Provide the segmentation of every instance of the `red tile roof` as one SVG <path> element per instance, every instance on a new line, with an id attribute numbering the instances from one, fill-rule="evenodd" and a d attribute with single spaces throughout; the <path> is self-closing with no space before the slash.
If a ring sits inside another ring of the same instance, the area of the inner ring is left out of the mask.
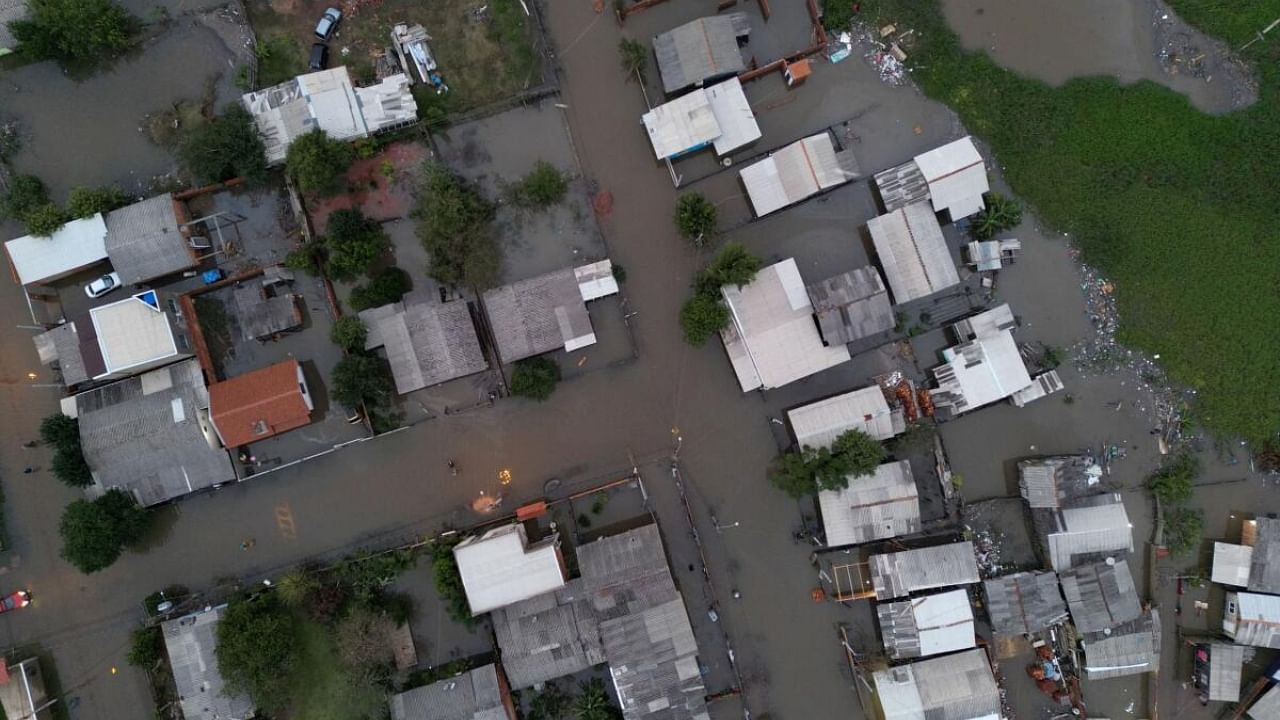
<path id="1" fill-rule="evenodd" d="M 307 425 L 310 421 L 310 415 L 298 381 L 299 362 L 292 359 L 209 386 L 211 420 L 227 448 L 235 448 Z"/>

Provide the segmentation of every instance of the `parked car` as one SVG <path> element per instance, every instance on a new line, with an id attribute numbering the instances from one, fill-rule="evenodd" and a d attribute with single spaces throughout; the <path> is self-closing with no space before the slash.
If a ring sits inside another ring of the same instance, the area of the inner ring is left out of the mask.
<path id="1" fill-rule="evenodd" d="M 323 41 L 327 41 L 335 31 L 342 18 L 342 14 L 339 9 L 330 7 L 324 12 L 315 29 L 315 36 Z"/>
<path id="2" fill-rule="evenodd" d="M 19 590 L 4 597 L 0 602 L 0 613 L 8 612 L 26 607 L 30 602 L 30 595 L 28 591 L 24 590 Z"/>
<path id="3" fill-rule="evenodd" d="M 85 288 L 86 295 L 90 298 L 98 298 L 120 287 L 122 284 L 119 274 L 115 272 L 111 272 L 92 281 Z"/>
<path id="4" fill-rule="evenodd" d="M 328 55 L 328 46 L 324 43 L 313 43 L 311 50 L 309 64 L 309 69 L 313 71 L 323 70 L 327 67 Z"/>

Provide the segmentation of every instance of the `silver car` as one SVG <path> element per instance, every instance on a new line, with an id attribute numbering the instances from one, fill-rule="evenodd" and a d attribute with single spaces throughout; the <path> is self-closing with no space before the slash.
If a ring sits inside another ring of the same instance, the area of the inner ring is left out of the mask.
<path id="1" fill-rule="evenodd" d="M 342 17 L 342 13 L 339 9 L 330 7 L 324 12 L 314 31 L 316 37 L 323 41 L 327 41 L 334 32 L 341 21 Z"/>

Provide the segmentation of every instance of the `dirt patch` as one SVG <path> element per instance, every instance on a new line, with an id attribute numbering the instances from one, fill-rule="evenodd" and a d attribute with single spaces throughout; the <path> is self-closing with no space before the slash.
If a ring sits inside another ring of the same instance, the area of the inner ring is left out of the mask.
<path id="1" fill-rule="evenodd" d="M 419 170 L 430 154 L 428 147 L 416 142 L 399 142 L 391 145 L 372 157 L 355 161 L 346 174 L 348 193 L 327 198 L 308 199 L 308 206 L 313 228 L 317 234 L 325 234 L 329 214 L 338 209 L 357 208 L 368 217 L 381 222 L 407 217 L 412 210 L 414 192 Z"/>

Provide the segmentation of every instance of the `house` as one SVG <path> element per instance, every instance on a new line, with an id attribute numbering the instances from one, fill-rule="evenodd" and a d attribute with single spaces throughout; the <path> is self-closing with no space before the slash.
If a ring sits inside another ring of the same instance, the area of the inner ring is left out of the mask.
<path id="1" fill-rule="evenodd" d="M 1199 646 L 1208 651 L 1209 669 L 1209 679 L 1207 691 L 1209 700 L 1234 703 L 1240 702 L 1241 676 L 1247 648 L 1243 646 L 1218 642 Z"/>
<path id="2" fill-rule="evenodd" d="M 1004 264 L 1014 262 L 1021 250 L 1021 244 L 1019 240 L 1013 239 L 1000 239 L 1002 240 L 970 241 L 966 247 L 970 265 L 980 272 L 995 271 L 1001 269 Z"/>
<path id="3" fill-rule="evenodd" d="M 500 666 L 491 663 L 453 677 L 396 694 L 390 700 L 391 720 L 517 720 L 515 705 L 506 678 Z"/>
<path id="4" fill-rule="evenodd" d="M 846 346 L 829 347 L 823 344 L 813 319 L 813 312 L 795 261 L 790 258 L 760 270 L 751 282 L 743 286 L 728 285 L 720 288 L 732 321 L 720 334 L 743 392 L 779 387 L 850 360 L 850 354 Z"/>
<path id="5" fill-rule="evenodd" d="M 1095 680 L 1119 677 L 1156 671 L 1160 665 L 1161 630 L 1158 611 L 1150 608 L 1136 619 L 1110 629 L 1081 636 L 1080 640 L 1085 655 L 1083 667 L 1086 678 Z"/>
<path id="6" fill-rule="evenodd" d="M 985 651 L 977 648 L 873 672 L 874 700 L 870 715 L 875 720 L 998 720 L 1002 717 L 1001 694 Z"/>
<path id="7" fill-rule="evenodd" d="M 485 291 L 482 300 L 501 361 L 509 363 L 562 348 L 568 353 L 594 344 L 597 340 L 585 302 L 616 293 L 619 288 L 612 277 L 611 264 L 607 260 L 576 268 L 566 268 Z"/>
<path id="8" fill-rule="evenodd" d="M 417 117 L 417 106 L 410 90 L 409 79 L 402 73 L 395 74 L 370 87 L 354 88 L 346 66 L 341 66 L 299 76 L 275 86 L 243 95 L 242 103 L 252 116 L 263 140 L 268 164 L 277 164 L 284 161 L 289 144 L 300 136 L 318 128 L 336 139 L 352 140 L 415 121 Z"/>
<path id="9" fill-rule="evenodd" d="M 131 493 L 144 507 L 159 504 L 193 492 L 236 480 L 229 453 L 220 446 L 209 417 L 209 397 L 200 365 L 196 359 L 190 359 L 77 394 L 70 404 L 78 420 L 83 454 L 96 484 L 103 489 L 121 488 Z"/>
<path id="10" fill-rule="evenodd" d="M 13 273 L 20 285 L 31 285 L 51 282 L 96 265 L 108 258 L 106 244 L 107 226 L 101 213 L 90 217 L 69 221 L 49 237 L 29 235 L 6 241 L 5 247 Z"/>
<path id="11" fill-rule="evenodd" d="M 426 293 L 416 291 L 407 295 L 399 302 L 361 311 L 358 316 L 367 329 L 365 348 L 369 350 L 384 348 L 398 393 L 403 394 L 483 371 L 489 366 L 482 352 L 468 303 L 464 301 L 436 302 Z"/>
<path id="12" fill-rule="evenodd" d="M 1012 332 L 1017 323 L 1006 303 L 951 325 L 951 330 L 961 343 L 943 350 L 944 364 L 934 368 L 932 372 L 938 387 L 929 391 L 935 407 L 955 416 L 1011 396 L 1033 384 Z"/>
<path id="13" fill-rule="evenodd" d="M 1022 497 L 1030 508 L 1061 508 L 1076 498 L 1097 493 L 1103 470 L 1091 456 L 1076 455 L 1072 456 L 1052 456 L 1018 461 L 1019 486 Z"/>
<path id="14" fill-rule="evenodd" d="M 915 203 L 871 219 L 867 225 L 875 250 L 896 304 L 901 304 L 937 293 L 960 284 L 960 280 L 952 256 L 933 210 L 926 203 Z"/>
<path id="15" fill-rule="evenodd" d="M 1016 407 L 1022 407 L 1034 401 L 1064 389 L 1064 385 L 1056 369 L 1044 372 L 1032 378 L 1032 384 L 1010 395 L 1008 400 Z"/>
<path id="16" fill-rule="evenodd" d="M 1273 684 L 1261 697 L 1248 708 L 1247 713 L 1254 720 L 1280 720 L 1280 684 Z"/>
<path id="17" fill-rule="evenodd" d="M 761 217 L 853 180 L 861 175 L 851 149 L 838 150 L 830 133 L 824 131 L 789 144 L 738 172 L 746 190 L 756 217 Z"/>
<path id="18" fill-rule="evenodd" d="M 828 278 L 818 283 L 809 285 L 806 289 L 817 316 L 820 332 L 826 345 L 849 343 L 892 330 L 896 322 L 883 279 L 872 265 Z"/>
<path id="19" fill-rule="evenodd" d="M 739 46 L 739 40 L 750 33 L 749 17 L 744 13 L 738 12 L 725 15 L 710 16 L 697 19 L 655 36 L 653 40 L 653 47 L 664 91 L 669 94 L 743 72 L 746 68 Z"/>
<path id="20" fill-rule="evenodd" d="M 255 716 L 254 705 L 248 696 L 229 692 L 219 671 L 215 653 L 217 644 L 217 626 L 226 613 L 228 607 L 224 604 L 162 623 L 162 632 L 184 720 L 244 720 Z"/>
<path id="21" fill-rule="evenodd" d="M 47 696 L 45 685 L 38 658 L 31 657 L 14 664 L 0 664 L 0 705 L 6 718 L 38 719 L 52 716 L 53 701 Z"/>
<path id="22" fill-rule="evenodd" d="M 211 420 L 224 446 L 228 448 L 239 448 L 308 425 L 315 406 L 300 364 L 293 358 L 209 386 Z"/>
<path id="23" fill-rule="evenodd" d="M 658 160 L 673 160 L 712 145 L 718 156 L 724 156 L 759 139 L 762 135 L 739 80 L 735 77 L 704 89 L 698 89 L 654 108 L 643 114 L 641 119 Z"/>
<path id="24" fill-rule="evenodd" d="M 1253 550 L 1252 546 L 1215 542 L 1211 575 L 1211 582 L 1238 587 L 1247 587 L 1249 584 Z"/>
<path id="25" fill-rule="evenodd" d="M 858 430 L 877 440 L 887 440 L 906 430 L 906 421 L 901 408 L 890 408 L 882 390 L 878 385 L 873 385 L 812 403 L 789 411 L 787 415 L 799 447 L 827 448 L 842 434 L 851 430 Z"/>
<path id="26" fill-rule="evenodd" d="M 1248 587 L 1250 591 L 1272 594 L 1280 594 L 1280 519 L 1258 516 L 1244 525 L 1248 533 L 1247 538 L 1252 546 Z"/>
<path id="27" fill-rule="evenodd" d="M 1224 607 L 1223 624 L 1223 633 L 1237 644 L 1280 649 L 1280 596 L 1261 594 L 1249 592 L 1227 592 Z"/>
<path id="28" fill-rule="evenodd" d="M 293 272 L 281 266 L 272 266 L 256 277 L 238 282 L 232 290 L 233 307 L 243 339 L 247 341 L 273 339 L 282 334 L 300 327 L 303 323 L 301 295 L 292 292 Z"/>
<path id="29" fill-rule="evenodd" d="M 1132 528 L 1120 495 L 1116 493 L 1090 497 L 1087 504 L 1056 510 L 1048 515 L 1043 541 L 1050 567 L 1061 573 L 1080 563 L 1132 551 Z"/>
<path id="30" fill-rule="evenodd" d="M 890 212 L 910 204 L 929 201 L 935 213 L 947 211 L 952 221 L 957 221 L 981 211 L 985 206 L 983 197 L 990 189 L 983 160 L 971 138 L 967 136 L 917 156 L 907 163 L 876 174 L 875 181 L 886 209 Z"/>
<path id="31" fill-rule="evenodd" d="M 563 586 L 569 578 L 556 533 L 535 543 L 529 543 L 524 525 L 515 523 L 496 527 L 479 536 L 469 537 L 454 547 L 453 552 L 472 613 L 478 615 L 555 590 Z"/>
<path id="32" fill-rule="evenodd" d="M 917 488 L 907 460 L 881 464 L 872 475 L 865 477 L 851 477 L 847 488 L 839 490 L 823 490 L 817 496 L 828 547 L 839 547 L 912 534 L 921 531 L 921 520 Z"/>
<path id="33" fill-rule="evenodd" d="M 979 582 L 980 578 L 973 543 L 968 541 L 951 544 L 873 555 L 869 559 L 870 569 L 875 598 L 881 601 L 901 597 L 919 591 L 970 584 Z"/>
<path id="34" fill-rule="evenodd" d="M 199 256 L 186 229 L 189 218 L 184 204 L 168 192 L 109 212 L 105 217 L 106 234 L 105 249 L 113 267 L 125 285 L 137 285 L 154 279 L 176 274 L 194 267 L 199 263 Z"/>
<path id="35" fill-rule="evenodd" d="M 1136 619 L 1142 611 L 1137 590 L 1126 560 L 1111 560 L 1079 566 L 1064 571 L 1059 574 L 1062 590 L 1076 628 L 1081 633 L 1099 632 Z"/>
<path id="36" fill-rule="evenodd" d="M 975 641 L 973 613 L 967 590 L 957 589 L 933 595 L 914 596 L 902 601 L 877 604 L 876 610 L 884 646 L 889 659 L 900 660 L 943 654 L 974 647 Z"/>
<path id="37" fill-rule="evenodd" d="M 984 581 L 986 605 L 993 632 L 999 637 L 1009 637 L 1039 632 L 1068 620 L 1068 611 L 1060 590 L 1057 573 L 1051 572 L 1021 572 Z"/>
<path id="38" fill-rule="evenodd" d="M 518 690 L 537 686 L 560 677 L 579 673 L 606 661 L 599 631 L 599 620 L 581 578 L 574 578 L 558 589 L 496 609 L 490 615 L 505 671 L 513 688 Z"/>

